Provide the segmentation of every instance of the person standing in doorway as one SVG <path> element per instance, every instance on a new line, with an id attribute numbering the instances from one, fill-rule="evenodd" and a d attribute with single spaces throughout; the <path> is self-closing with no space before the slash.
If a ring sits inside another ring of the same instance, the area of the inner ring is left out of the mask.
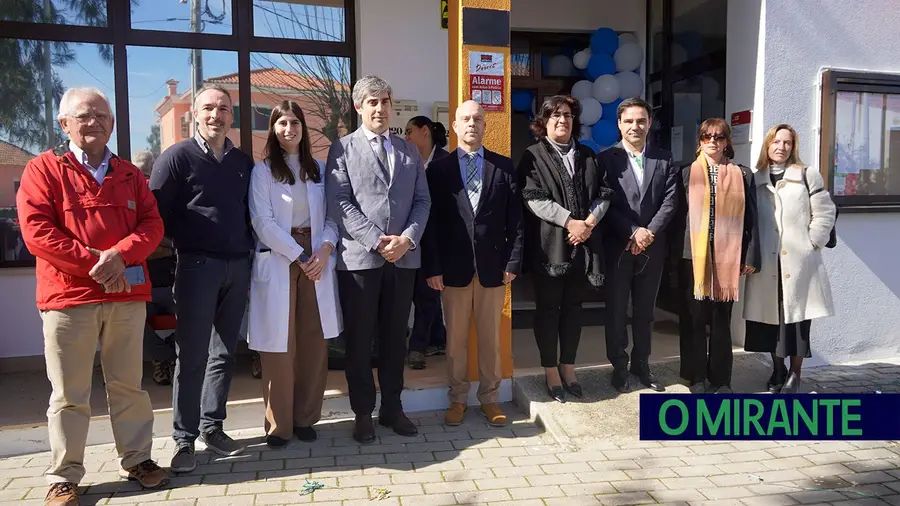
<path id="1" fill-rule="evenodd" d="M 337 223 L 340 234 L 337 260 L 338 284 L 345 327 L 346 355 L 346 375 L 351 406 L 356 416 L 353 438 L 368 444 L 376 440 L 372 418 L 376 400 L 376 391 L 371 365 L 373 341 L 379 342 L 378 369 L 381 402 L 378 418 L 380 424 L 403 436 L 415 436 L 419 431 L 403 412 L 401 398 L 406 350 L 406 335 L 416 273 L 421 263 L 420 240 L 428 219 L 431 202 L 422 161 L 417 148 L 388 130 L 392 109 L 392 92 L 389 83 L 376 76 L 365 76 L 353 86 L 352 97 L 355 109 L 363 120 L 358 130 L 334 142 L 329 149 L 325 183 L 329 216 Z"/>
<path id="2" fill-rule="evenodd" d="M 671 153 L 647 144 L 646 139 L 652 123 L 650 105 L 640 98 L 628 98 L 617 107 L 617 120 L 622 139 L 620 143 L 598 155 L 597 160 L 616 196 L 603 222 L 607 231 L 604 242 L 606 248 L 607 278 L 606 304 L 609 311 L 609 322 L 606 328 L 607 355 L 614 369 L 610 383 L 620 392 L 630 391 L 629 371 L 637 376 L 643 385 L 659 392 L 666 389 L 651 372 L 649 361 L 656 299 L 668 251 L 665 231 L 677 211 L 679 197 L 677 168 L 673 166 Z M 629 299 L 632 303 L 631 313 L 633 346 L 629 369 L 628 336 L 626 327 Z"/>
<path id="3" fill-rule="evenodd" d="M 77 486 L 85 475 L 84 456 L 91 414 L 90 400 L 94 358 L 99 347 L 111 424 L 121 467 L 119 476 L 137 481 L 145 488 L 159 488 L 169 482 L 169 473 L 151 460 L 153 415 L 150 397 L 142 388 L 142 337 L 147 303 L 152 295 L 145 261 L 163 238 L 163 223 L 145 179 L 136 167 L 112 153 L 107 146 L 115 122 L 108 100 L 98 89 L 74 88 L 66 91 L 60 100 L 58 121 L 70 142 L 30 160 L 24 170 L 15 202 L 25 245 L 36 256 L 36 304 L 43 322 L 46 368 L 52 388 L 47 414 L 51 464 L 45 474 L 50 485 L 44 504 L 51 506 L 79 505 Z"/>
<path id="4" fill-rule="evenodd" d="M 691 333 L 680 336 L 681 376 L 688 382 L 692 393 L 732 393 L 731 385 L 733 358 L 731 331 L 732 305 L 738 299 L 740 276 L 753 274 L 759 267 L 759 248 L 756 224 L 756 195 L 752 183 L 753 175 L 749 168 L 734 164 L 730 127 L 722 118 L 710 118 L 701 124 L 698 134 L 697 160 L 683 168 L 681 177 L 687 214 L 680 277 L 690 322 Z"/>
<path id="5" fill-rule="evenodd" d="M 320 419 L 328 371 L 326 339 L 337 337 L 343 331 L 335 274 L 335 246 L 338 241 L 337 224 L 326 215 L 324 164 L 313 159 L 307 124 L 299 103 L 284 100 L 274 108 L 270 117 L 265 159 L 255 166 L 251 179 L 249 206 L 252 224 L 258 239 L 252 270 L 248 338 L 249 348 L 259 352 L 262 364 L 266 441 L 270 447 L 284 447 L 294 434 L 302 441 L 310 442 L 318 437 L 313 425 Z"/>
<path id="6" fill-rule="evenodd" d="M 430 287 L 442 293 L 448 336 L 448 366 L 450 407 L 445 415 L 445 424 L 453 426 L 463 423 L 470 388 L 468 378 L 468 347 L 470 323 L 474 316 L 478 349 L 479 388 L 477 393 L 481 413 L 492 426 L 506 425 L 506 418 L 498 404 L 501 379 L 500 326 L 506 287 L 521 273 L 523 240 L 522 207 L 514 165 L 509 158 L 486 150 L 482 144 L 486 129 L 485 112 L 477 102 L 467 100 L 458 107 L 453 125 L 460 144 L 452 154 L 433 163 L 427 174 L 432 201 L 431 214 L 423 241 L 425 276 Z"/>
<path id="7" fill-rule="evenodd" d="M 229 93 L 224 87 L 209 85 L 198 90 L 193 103 L 193 116 L 197 126 L 195 135 L 168 148 L 155 163 L 150 183 L 176 252 L 176 272 L 173 290 L 178 324 L 176 335 L 177 359 L 173 384 L 173 418 L 175 449 L 171 467 L 174 472 L 191 472 L 196 466 L 194 442 L 198 438 L 212 451 L 223 456 L 239 455 L 245 447 L 228 436 L 223 429 L 237 345 L 248 298 L 250 278 L 250 256 L 253 246 L 248 208 L 248 192 L 253 162 L 250 156 L 235 147 L 227 135 L 233 121 L 233 102 Z"/>
<path id="8" fill-rule="evenodd" d="M 440 293 L 428 286 L 422 269 L 418 269 L 413 299 L 414 311 L 414 323 L 409 339 L 409 351 L 408 364 L 411 369 L 425 369 L 426 357 L 444 354 L 446 345 L 446 332 L 441 302 Z M 424 116 L 416 116 L 406 124 L 405 137 L 417 147 L 427 172 L 430 163 L 450 154 L 443 148 L 447 145 L 446 128 L 439 122 L 435 122 Z"/>

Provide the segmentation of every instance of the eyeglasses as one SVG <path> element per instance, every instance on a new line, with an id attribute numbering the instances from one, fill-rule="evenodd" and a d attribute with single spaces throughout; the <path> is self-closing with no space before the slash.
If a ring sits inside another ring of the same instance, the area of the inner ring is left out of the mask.
<path id="1" fill-rule="evenodd" d="M 649 262 L 650 258 L 646 253 L 642 252 L 636 255 L 644 258 L 643 264 L 638 271 L 633 275 L 640 275 L 644 270 Z M 621 261 L 623 257 L 626 253 L 631 254 L 627 246 L 620 254 L 617 263 L 617 267 L 621 267 Z"/>
<path id="2" fill-rule="evenodd" d="M 714 134 L 705 133 L 700 135 L 700 140 L 703 142 L 709 142 L 710 140 L 714 140 L 718 142 L 727 140 L 727 136 L 723 134 Z"/>
<path id="3" fill-rule="evenodd" d="M 109 121 L 111 117 L 110 115 L 103 113 L 81 113 L 81 114 L 70 116 L 75 119 L 81 124 L 85 124 L 89 123 L 91 119 L 95 119 L 99 123 L 105 123 Z"/>
<path id="4" fill-rule="evenodd" d="M 564 118 L 568 121 L 572 121 L 574 117 L 572 114 L 568 113 L 560 113 L 556 112 L 549 117 L 555 121 L 558 121 L 563 118 Z"/>

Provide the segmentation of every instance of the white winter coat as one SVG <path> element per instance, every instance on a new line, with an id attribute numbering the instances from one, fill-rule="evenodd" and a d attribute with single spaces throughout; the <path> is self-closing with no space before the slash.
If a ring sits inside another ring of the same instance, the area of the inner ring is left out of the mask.
<path id="1" fill-rule="evenodd" d="M 327 218 L 323 176 L 321 183 L 297 181 L 293 186 L 275 181 L 267 162 L 257 162 L 251 176 L 249 207 L 252 226 L 258 239 L 253 259 L 249 311 L 248 345 L 250 349 L 263 352 L 287 352 L 290 306 L 290 265 L 304 250 L 291 236 L 294 196 L 295 192 L 306 190 L 309 204 L 312 251 L 306 252 L 310 256 L 325 241 L 330 241 L 337 248 L 339 237 L 336 224 Z M 335 271 L 336 255 L 333 251 L 320 279 L 315 285 L 321 324 L 326 339 L 338 336 L 343 328 Z M 325 165 L 318 161 L 320 173 L 324 174 Z M 260 252 L 267 248 L 272 251 Z"/>
<path id="2" fill-rule="evenodd" d="M 778 282 L 783 286 L 783 310 L 786 324 L 833 315 L 834 310 L 829 280 L 823 263 L 822 252 L 835 221 L 835 207 L 828 192 L 824 188 L 824 180 L 818 171 L 812 168 L 806 170 L 808 187 L 803 184 L 802 167 L 788 167 L 776 187 L 772 185 L 768 168 L 754 174 L 757 194 L 759 235 L 761 251 L 761 271 L 746 277 L 745 284 L 743 315 L 745 320 L 778 325 Z M 780 279 L 778 273 L 778 261 L 780 257 L 782 270 Z"/>

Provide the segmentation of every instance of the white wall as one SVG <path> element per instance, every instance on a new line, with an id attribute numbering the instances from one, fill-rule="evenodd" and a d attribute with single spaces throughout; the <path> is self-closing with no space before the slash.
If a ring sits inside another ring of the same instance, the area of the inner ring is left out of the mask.
<path id="1" fill-rule="evenodd" d="M 9 268 L 0 270 L 0 358 L 24 356 L 43 355 L 42 321 L 36 308 L 35 296 L 36 284 L 34 268 Z"/>
<path id="2" fill-rule="evenodd" d="M 755 160 L 764 131 L 773 124 L 784 122 L 794 125 L 800 136 L 801 158 L 813 167 L 818 165 L 818 73 L 823 66 L 900 73 L 900 57 L 893 38 L 879 35 L 900 31 L 900 11 L 893 0 L 868 0 L 863 10 L 855 3 L 826 0 L 807 0 L 800 5 L 794 0 L 730 0 L 729 5 L 727 98 L 726 109 L 728 113 L 753 106 L 755 141 L 748 154 L 751 162 Z M 860 214 L 842 213 L 837 223 L 839 247 L 824 253 L 837 311 L 837 316 L 813 322 L 811 342 L 814 363 L 828 363 L 875 359 L 900 355 L 900 273 L 893 254 L 900 246 L 900 214 Z M 747 69 L 749 61 L 757 61 L 756 75 Z"/>

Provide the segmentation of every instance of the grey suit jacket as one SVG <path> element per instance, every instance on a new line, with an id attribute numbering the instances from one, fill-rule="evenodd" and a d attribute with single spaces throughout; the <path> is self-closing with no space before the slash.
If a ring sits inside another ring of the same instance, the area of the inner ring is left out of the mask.
<path id="1" fill-rule="evenodd" d="M 399 268 L 417 269 L 421 266 L 420 240 L 429 217 L 431 202 L 424 167 L 418 150 L 414 145 L 395 135 L 390 136 L 393 152 L 394 176 L 389 182 L 361 128 L 331 144 L 326 165 L 326 188 L 328 216 L 338 224 L 340 235 L 337 259 L 337 270 L 360 270 L 378 268 L 387 261 L 376 251 L 382 235 L 402 235 L 410 238 L 414 246 L 394 264 Z"/>

